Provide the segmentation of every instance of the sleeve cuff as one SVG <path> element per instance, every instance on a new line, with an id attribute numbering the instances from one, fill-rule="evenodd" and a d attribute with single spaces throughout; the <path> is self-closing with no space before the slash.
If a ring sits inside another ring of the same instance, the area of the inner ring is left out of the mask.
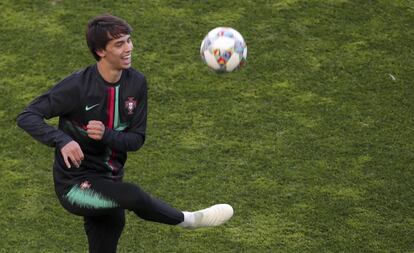
<path id="1" fill-rule="evenodd" d="M 67 135 L 63 133 L 62 132 L 62 136 L 58 139 L 60 140 L 57 140 L 56 145 L 57 148 L 61 149 L 67 144 L 73 140 L 72 138 Z"/>
<path id="2" fill-rule="evenodd" d="M 109 141 L 111 133 L 112 130 L 108 128 L 105 127 L 105 129 L 104 133 L 102 137 L 102 141 L 107 144 Z"/>

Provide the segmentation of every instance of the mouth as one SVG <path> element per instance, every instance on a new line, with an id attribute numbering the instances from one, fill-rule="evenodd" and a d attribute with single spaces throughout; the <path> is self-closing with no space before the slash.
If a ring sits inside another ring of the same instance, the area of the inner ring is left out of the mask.
<path id="1" fill-rule="evenodd" d="M 121 58 L 123 62 L 123 63 L 127 65 L 131 63 L 131 54 L 127 55 L 123 57 L 121 57 Z"/>

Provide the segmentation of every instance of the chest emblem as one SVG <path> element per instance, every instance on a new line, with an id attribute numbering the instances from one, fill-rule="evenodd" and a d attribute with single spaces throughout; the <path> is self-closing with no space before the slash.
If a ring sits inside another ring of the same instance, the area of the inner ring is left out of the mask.
<path id="1" fill-rule="evenodd" d="M 128 116 L 129 115 L 133 114 L 135 109 L 137 105 L 137 102 L 134 97 L 128 97 L 128 100 L 125 101 L 125 110 L 126 108 L 128 112 Z"/>

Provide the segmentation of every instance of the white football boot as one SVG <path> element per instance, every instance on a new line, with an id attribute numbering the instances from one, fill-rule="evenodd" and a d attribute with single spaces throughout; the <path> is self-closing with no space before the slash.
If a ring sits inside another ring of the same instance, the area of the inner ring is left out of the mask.
<path id="1" fill-rule="evenodd" d="M 217 204 L 208 208 L 193 212 L 194 222 L 186 227 L 190 229 L 193 229 L 205 227 L 212 227 L 221 225 L 227 221 L 232 217 L 234 212 L 232 206 L 225 204 Z"/>

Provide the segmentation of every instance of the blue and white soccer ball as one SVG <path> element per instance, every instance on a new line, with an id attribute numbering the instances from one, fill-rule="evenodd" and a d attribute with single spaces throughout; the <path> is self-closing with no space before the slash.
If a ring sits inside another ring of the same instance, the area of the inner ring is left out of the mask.
<path id="1" fill-rule="evenodd" d="M 244 66 L 247 62 L 247 47 L 245 42 L 242 36 L 239 32 L 232 28 L 226 27 L 217 27 L 209 32 L 205 37 L 202 42 L 200 49 L 200 53 L 203 60 L 208 66 L 216 71 L 221 72 L 230 72 L 234 70 Z"/>

